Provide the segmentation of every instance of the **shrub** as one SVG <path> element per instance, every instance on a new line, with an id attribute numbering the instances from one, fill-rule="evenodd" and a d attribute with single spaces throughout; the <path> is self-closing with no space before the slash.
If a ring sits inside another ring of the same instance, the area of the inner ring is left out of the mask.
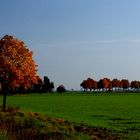
<path id="1" fill-rule="evenodd" d="M 62 85 L 61 85 L 57 87 L 57 92 L 60 93 L 67 91 L 66 90 L 64 86 Z"/>

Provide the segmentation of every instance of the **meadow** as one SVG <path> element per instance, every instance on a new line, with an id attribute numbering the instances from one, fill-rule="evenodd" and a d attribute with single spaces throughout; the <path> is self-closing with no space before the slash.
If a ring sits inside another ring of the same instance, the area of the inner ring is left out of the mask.
<path id="1" fill-rule="evenodd" d="M 89 126 L 96 127 L 101 127 L 117 131 L 118 132 L 122 133 L 129 136 L 130 139 L 140 138 L 140 94 L 136 93 L 88 93 L 74 93 L 70 92 L 72 93 L 57 94 L 59 93 L 47 94 L 32 94 L 20 95 L 8 96 L 7 99 L 7 104 L 11 106 L 19 107 L 22 110 L 28 112 L 32 111 L 41 113 L 42 115 L 46 115 L 50 117 L 61 118 L 62 118 L 71 122 L 75 122 L 79 124 L 85 124 Z M 2 97 L 0 97 L 0 101 L 2 104 Z"/>

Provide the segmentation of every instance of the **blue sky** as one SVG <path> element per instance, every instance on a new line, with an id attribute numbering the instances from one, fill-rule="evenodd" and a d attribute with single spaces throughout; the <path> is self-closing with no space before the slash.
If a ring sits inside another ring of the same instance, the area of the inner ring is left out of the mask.
<path id="1" fill-rule="evenodd" d="M 6 34 L 12 35 L 24 41 L 29 49 L 34 51 L 34 58 L 38 66 L 38 72 L 41 77 L 47 75 L 56 85 L 63 84 L 68 89 L 80 89 L 80 82 L 88 77 L 98 80 L 104 77 L 108 77 L 112 79 L 116 77 L 120 79 L 125 78 L 129 80 L 140 80 L 140 66 L 139 62 L 140 58 L 140 4 L 140 0 L 25 0 L 21 1 L 17 0 L 0 0 L 0 35 L 1 37 Z"/>

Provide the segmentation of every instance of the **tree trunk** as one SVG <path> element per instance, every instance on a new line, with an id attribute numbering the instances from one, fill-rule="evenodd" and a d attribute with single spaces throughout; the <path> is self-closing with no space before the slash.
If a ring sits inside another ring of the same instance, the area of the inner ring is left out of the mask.
<path id="1" fill-rule="evenodd" d="M 3 112 L 7 111 L 6 110 L 6 98 L 7 94 L 8 93 L 4 92 L 3 97 Z"/>

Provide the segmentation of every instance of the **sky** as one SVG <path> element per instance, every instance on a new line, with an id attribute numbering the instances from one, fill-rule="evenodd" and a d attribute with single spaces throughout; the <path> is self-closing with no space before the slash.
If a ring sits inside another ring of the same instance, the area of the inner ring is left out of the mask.
<path id="1" fill-rule="evenodd" d="M 34 52 L 34 59 L 38 66 L 38 73 L 43 79 L 43 76 L 48 76 L 54 83 L 56 87 L 62 84 L 66 87 L 65 88 L 70 90 L 72 89 L 79 90 L 81 82 L 89 77 L 98 80 L 105 77 L 112 79 L 116 78 L 121 79 L 136 80 L 140 80 L 140 24 L 140 0 L 21 0 L 23 1 L 17 0 L 0 0 L 0 37 L 2 37 L 6 34 L 12 35 L 17 38 L 24 41 L 27 47 Z"/>

